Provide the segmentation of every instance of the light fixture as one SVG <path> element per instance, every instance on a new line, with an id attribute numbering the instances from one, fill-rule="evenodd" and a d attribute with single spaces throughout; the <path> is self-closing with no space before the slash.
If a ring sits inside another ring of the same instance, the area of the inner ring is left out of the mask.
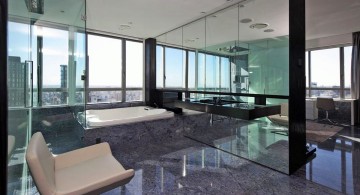
<path id="1" fill-rule="evenodd" d="M 268 27 L 269 25 L 265 23 L 257 23 L 250 25 L 250 28 L 253 29 L 262 29 Z"/>
<path id="2" fill-rule="evenodd" d="M 276 30 L 272 29 L 268 29 L 264 30 L 264 32 L 274 32 Z"/>
<path id="3" fill-rule="evenodd" d="M 240 22 L 243 23 L 249 23 L 253 21 L 253 19 L 249 18 L 243 18 L 245 19 L 241 19 Z"/>
<path id="4" fill-rule="evenodd" d="M 193 39 L 187 39 L 183 41 L 186 43 L 192 43 L 196 41 Z"/>
<path id="5" fill-rule="evenodd" d="M 131 26 L 127 24 L 122 24 L 119 26 L 119 30 L 126 30 L 131 29 Z"/>
<path id="6" fill-rule="evenodd" d="M 249 49 L 237 46 L 226 46 L 228 47 L 217 48 L 218 51 L 232 53 L 236 53 L 245 51 L 249 51 Z"/>
<path id="7" fill-rule="evenodd" d="M 25 0 L 25 3 L 29 12 L 40 14 L 44 14 L 44 0 Z"/>

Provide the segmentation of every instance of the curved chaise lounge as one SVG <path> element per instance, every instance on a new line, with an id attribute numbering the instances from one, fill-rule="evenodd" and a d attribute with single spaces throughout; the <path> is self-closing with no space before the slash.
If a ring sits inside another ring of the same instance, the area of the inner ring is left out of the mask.
<path id="1" fill-rule="evenodd" d="M 288 118 L 288 104 L 286 103 L 282 103 L 281 106 L 281 112 L 280 114 L 268 116 L 268 119 L 272 122 L 279 125 L 283 126 L 287 126 L 289 125 Z"/>
<path id="2" fill-rule="evenodd" d="M 69 152 L 55 156 L 50 152 L 41 133 L 37 132 L 32 136 L 26 152 L 26 158 L 29 168 L 40 194 L 45 195 L 63 195 L 98 194 L 126 184 L 134 177 L 134 169 L 125 170 L 121 164 L 113 157 L 108 143 L 102 143 Z"/>

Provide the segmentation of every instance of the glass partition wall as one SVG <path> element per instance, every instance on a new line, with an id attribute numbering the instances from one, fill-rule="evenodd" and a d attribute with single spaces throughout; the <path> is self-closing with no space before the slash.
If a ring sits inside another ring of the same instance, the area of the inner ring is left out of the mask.
<path id="1" fill-rule="evenodd" d="M 83 128 L 76 120 L 77 114 L 84 111 L 85 104 L 84 82 L 82 78 L 86 68 L 85 45 L 86 41 L 85 32 L 85 0 L 73 0 L 62 1 L 60 5 L 57 1 L 33 1 L 13 0 L 9 1 L 8 16 L 8 132 L 9 151 L 8 156 L 8 194 L 31 194 L 36 192 L 26 164 L 25 157 L 26 148 L 32 134 L 38 131 L 42 132 L 52 152 L 56 154 L 80 147 L 81 143 L 80 138 L 83 132 Z"/>
<path id="2" fill-rule="evenodd" d="M 278 105 L 281 109 L 281 115 L 287 118 L 289 89 L 289 2 L 285 0 L 270 1 L 258 0 L 239 4 L 229 7 L 157 37 L 157 81 L 165 84 L 157 83 L 157 88 L 173 88 L 185 90 L 212 92 L 218 92 L 262 95 L 267 96 L 281 96 L 281 99 L 271 98 L 266 98 L 266 105 Z M 234 119 L 218 116 L 221 121 L 203 129 L 194 129 L 189 131 L 187 136 L 193 139 L 231 153 L 248 159 L 285 173 L 289 173 L 289 154 L 288 121 L 280 123 L 268 116 L 251 120 L 238 120 L 234 123 L 226 123 Z M 198 100 L 214 98 L 214 96 L 243 103 L 238 108 L 247 109 L 257 106 L 253 97 L 233 95 L 191 93 L 190 99 Z M 173 74 L 182 75 L 175 78 Z M 269 11 L 270 15 L 265 10 L 274 10 L 278 11 Z"/>

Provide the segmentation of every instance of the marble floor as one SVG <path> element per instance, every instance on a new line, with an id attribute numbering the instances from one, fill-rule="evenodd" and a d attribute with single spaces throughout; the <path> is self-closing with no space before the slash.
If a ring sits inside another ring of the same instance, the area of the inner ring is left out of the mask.
<path id="1" fill-rule="evenodd" d="M 265 118 L 260 118 L 262 119 L 248 121 L 244 120 L 224 119 L 222 121 L 216 122 L 213 125 L 200 128 L 192 129 L 186 132 L 184 136 L 232 154 L 236 155 L 279 171 L 288 174 L 289 168 L 289 163 L 288 137 L 286 133 L 289 129 L 274 124 Z"/>
<path id="2" fill-rule="evenodd" d="M 147 145 L 131 144 L 120 144 L 112 148 L 113 155 L 122 163 L 125 168 L 132 168 L 136 170 L 135 177 L 126 186 L 103 193 L 107 195 L 116 194 L 360 194 L 360 127 L 344 127 L 344 129 L 323 143 L 309 143 L 317 148 L 316 157 L 294 174 L 290 176 L 229 153 L 229 150 L 217 149 L 188 137 L 180 137 L 159 141 L 151 141 Z M 74 136 L 69 134 L 61 134 L 61 144 L 53 144 L 51 147 L 54 152 L 62 153 L 60 147 L 65 145 L 79 147 L 78 140 L 66 139 L 66 136 Z M 39 194 L 32 182 L 31 176 L 27 178 L 19 178 L 18 182 L 12 182 L 12 188 L 16 189 L 24 182 L 28 183 L 28 189 L 25 189 L 26 194 Z M 257 140 L 267 141 L 268 145 L 283 140 L 283 137 L 264 137 L 263 133 L 258 135 Z M 25 191 L 17 190 L 9 194 L 20 194 Z M 226 125 L 226 120 L 218 122 Z M 266 129 L 267 125 L 261 126 Z M 244 152 L 242 149 L 239 153 Z M 210 138 L 212 136 L 204 136 Z"/>
<path id="3" fill-rule="evenodd" d="M 345 128 L 324 142 L 320 143 L 313 143 L 309 142 L 310 145 L 317 148 L 316 153 L 316 158 L 309 162 L 294 174 L 297 176 L 305 177 L 308 180 L 341 192 L 345 194 L 360 194 L 360 127 L 348 126 L 342 126 Z"/>
<path id="4" fill-rule="evenodd" d="M 123 164 L 125 168 L 134 168 L 136 171 L 135 176 L 132 181 L 123 188 L 115 189 L 104 194 L 110 195 L 111 194 L 341 194 L 339 192 L 307 180 L 305 176 L 301 174 L 289 176 L 228 153 L 202 144 L 187 138 L 182 138 L 160 143 L 150 143 L 149 145 L 137 147 L 125 145 L 121 147 L 113 148 L 113 153 L 118 160 Z"/>

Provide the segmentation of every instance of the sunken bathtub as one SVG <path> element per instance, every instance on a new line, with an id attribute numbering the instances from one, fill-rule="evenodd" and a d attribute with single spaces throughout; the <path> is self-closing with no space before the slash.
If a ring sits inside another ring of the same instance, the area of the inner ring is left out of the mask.
<path id="1" fill-rule="evenodd" d="M 135 107 L 118 108 L 99 110 L 87 110 L 85 117 L 83 113 L 78 116 L 80 122 L 86 122 L 86 127 L 83 136 L 84 145 L 91 145 L 100 142 L 107 142 L 111 145 L 115 146 L 115 145 L 131 143 L 131 145 L 144 144 L 153 140 L 161 141 L 164 139 L 177 137 L 181 135 L 183 128 L 183 121 L 180 116 L 175 116 L 173 112 L 170 112 L 164 109 L 160 109 L 142 106 Z"/>
<path id="2" fill-rule="evenodd" d="M 125 124 L 140 122 L 171 118 L 174 117 L 174 113 L 168 111 L 164 109 L 160 109 L 142 106 L 138 106 L 136 107 L 114 108 L 113 109 L 91 110 L 87 110 L 85 117 L 83 114 L 79 117 L 84 121 L 85 118 L 87 128 L 94 128 L 107 126 L 111 126 Z"/>

